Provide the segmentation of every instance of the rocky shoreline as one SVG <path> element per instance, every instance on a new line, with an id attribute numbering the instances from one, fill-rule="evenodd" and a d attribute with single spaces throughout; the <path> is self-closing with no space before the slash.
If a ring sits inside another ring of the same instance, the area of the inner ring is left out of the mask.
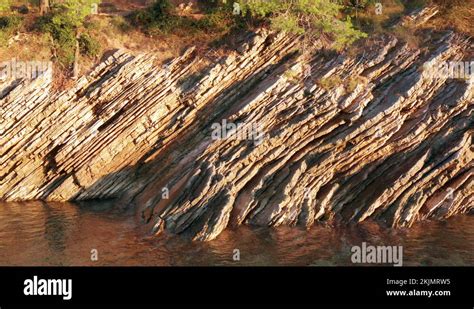
<path id="1" fill-rule="evenodd" d="M 299 225 L 309 227 L 319 221 L 359 222 L 370 219 L 395 227 L 412 225 L 416 221 L 431 218 L 441 219 L 474 210 L 474 77 L 456 79 L 434 75 L 432 68 L 451 62 L 471 62 L 474 54 L 472 40 L 456 33 L 424 30 L 426 39 L 432 46 L 412 47 L 387 34 L 370 37 L 356 55 L 329 53 L 315 45 L 312 57 L 304 57 L 297 52 L 298 38 L 261 30 L 242 37 L 241 47 L 220 58 L 210 59 L 200 56 L 192 48 L 163 67 L 156 65 L 152 54 L 132 55 L 122 51 L 115 52 L 67 91 L 56 93 L 51 90 L 51 79 L 44 75 L 32 80 L 8 80 L 0 83 L 0 201 L 38 200 L 67 201 L 118 199 L 122 205 L 134 206 L 144 222 L 154 233 L 165 231 L 205 241 L 215 239 L 226 227 L 247 224 L 268 226 Z M 258 128 L 259 142 L 249 138 L 229 138 L 241 127 Z M 229 136 L 214 137 L 216 124 L 221 129 L 229 125 Z M 426 21 L 426 14 L 417 14 L 411 22 Z"/>

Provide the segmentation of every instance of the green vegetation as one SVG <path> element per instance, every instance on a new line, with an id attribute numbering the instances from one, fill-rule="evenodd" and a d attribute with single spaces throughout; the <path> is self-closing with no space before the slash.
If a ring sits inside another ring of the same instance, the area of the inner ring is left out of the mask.
<path id="1" fill-rule="evenodd" d="M 9 38 L 21 27 L 23 19 L 22 17 L 15 15 L 7 15 L 5 16 L 1 16 L 0 19 L 0 46 L 5 46 L 7 43 Z"/>
<path id="2" fill-rule="evenodd" d="M 51 9 L 50 13 L 39 18 L 37 24 L 37 28 L 41 31 L 49 34 L 53 40 L 54 44 L 53 48 L 59 63 L 66 68 L 71 66 L 74 63 L 77 40 L 77 34 L 84 26 L 85 18 L 92 13 L 93 4 L 98 4 L 99 0 L 67 0 L 63 2 L 54 4 Z M 82 43 L 82 49 L 86 55 L 95 55 L 100 48 L 96 47 L 98 43 L 93 41 L 89 36 L 85 36 L 78 42 Z"/>
<path id="3" fill-rule="evenodd" d="M 81 54 L 91 57 L 98 57 L 101 51 L 101 47 L 99 42 L 91 36 L 89 34 L 85 33 L 86 34 L 81 34 L 78 39 L 79 43 L 80 49 Z"/>
<path id="4" fill-rule="evenodd" d="M 93 13 L 93 7 L 98 6 L 101 1 L 99 0 L 64 0 L 58 3 L 54 2 L 52 9 L 56 16 L 60 16 L 65 19 L 72 23 L 76 27 L 83 25 L 86 17 Z"/>
<path id="5" fill-rule="evenodd" d="M 1 16 L 0 19 L 0 29 L 4 30 L 5 31 L 9 31 L 14 30 L 20 27 L 21 24 L 23 19 L 22 17 L 15 15 L 9 15 L 7 16 Z"/>
<path id="6" fill-rule="evenodd" d="M 53 40 L 54 44 L 53 48 L 56 50 L 56 55 L 59 62 L 65 66 L 70 66 L 74 62 L 76 43 L 76 31 L 75 24 L 65 15 L 54 13 L 43 17 L 39 20 L 37 25 L 40 31 L 50 34 Z"/>
<path id="7" fill-rule="evenodd" d="M 192 22 L 190 27 L 194 27 L 199 30 L 209 32 L 223 32 L 225 33 L 229 31 L 233 28 L 243 27 L 242 21 L 239 17 L 232 14 L 231 6 L 227 5 L 211 7 L 206 10 L 204 18 Z"/>
<path id="8" fill-rule="evenodd" d="M 323 34 L 329 34 L 334 41 L 334 46 L 338 49 L 342 48 L 367 35 L 353 27 L 351 20 L 348 15 L 343 19 L 341 13 L 345 6 L 330 0 L 239 0 L 243 13 L 258 18 L 269 19 L 271 25 L 274 29 L 300 35 L 304 35 L 307 40 L 311 41 L 316 39 Z"/>
<path id="9" fill-rule="evenodd" d="M 144 31 L 148 33 L 152 33 L 158 31 L 165 32 L 169 31 L 177 26 L 179 22 L 179 18 L 172 14 L 173 5 L 167 0 L 157 0 L 153 5 L 145 9 L 136 11 L 129 15 L 128 19 L 132 25 L 139 27 Z"/>
<path id="10" fill-rule="evenodd" d="M 1 0 L 0 3 L 0 12 L 4 12 L 9 10 L 11 5 L 10 0 Z"/>
<path id="11" fill-rule="evenodd" d="M 334 41 L 334 48 L 342 48 L 361 38 L 366 37 L 366 34 L 354 28 L 349 16 L 343 17 L 343 10 L 346 6 L 331 0 L 241 0 L 237 2 L 217 0 L 213 1 L 209 0 L 201 2 L 200 10 L 205 13 L 202 18 L 196 19 L 177 14 L 177 9 L 172 6 L 169 0 L 157 0 L 151 7 L 132 13 L 128 18 L 132 26 L 138 27 L 148 34 L 167 33 L 182 30 L 186 30 L 192 33 L 197 31 L 214 32 L 227 32 L 233 28 L 242 27 L 245 21 L 250 22 L 264 23 L 268 21 L 273 29 L 304 36 L 309 41 L 317 39 L 323 34 L 329 35 Z M 236 13 L 236 4 L 238 4 Z"/>
<path id="12" fill-rule="evenodd" d="M 178 15 L 178 9 L 173 6 L 169 0 L 157 0 L 153 5 L 145 9 L 133 12 L 127 18 L 131 26 L 140 28 L 144 32 L 148 34 L 165 34 L 179 32 L 195 33 L 198 32 L 210 32 L 214 33 L 221 32 L 227 32 L 233 27 L 238 26 L 237 20 L 237 16 L 232 14 L 232 4 L 228 3 L 211 2 L 207 3 L 203 2 L 200 8 L 205 14 L 201 18 L 197 19 L 184 15 Z"/>
<path id="13" fill-rule="evenodd" d="M 40 0 L 0 0 L 0 47 L 5 47 L 9 41 L 17 48 L 21 41 L 10 40 L 16 33 L 27 32 L 35 38 L 22 51 L 21 55 L 39 55 L 46 59 L 53 57 L 65 73 L 69 72 L 75 60 L 76 49 L 79 44 L 81 66 L 90 67 L 103 50 L 119 47 L 159 51 L 162 56 L 171 57 L 177 55 L 183 47 L 193 44 L 204 49 L 209 46 L 233 39 L 234 30 L 251 29 L 262 26 L 267 26 L 275 30 L 287 32 L 304 38 L 300 51 L 307 51 L 306 47 L 320 39 L 325 43 L 332 43 L 334 53 L 343 48 L 350 53 L 353 48 L 356 52 L 359 44 L 352 44 L 369 33 L 390 33 L 415 46 L 423 45 L 415 30 L 406 26 L 393 27 L 406 13 L 413 9 L 433 2 L 441 6 L 442 14 L 429 22 L 429 27 L 440 28 L 452 27 L 459 31 L 473 35 L 472 18 L 472 4 L 464 0 L 201 0 L 194 2 L 192 7 L 188 7 L 189 1 L 181 1 L 185 5 L 175 6 L 176 1 L 166 0 L 156 0 L 148 7 L 136 10 L 136 4 L 143 5 L 141 1 L 120 1 L 109 3 L 101 7 L 103 15 L 91 16 L 101 0 L 50 0 L 51 6 L 48 14 L 40 17 Z M 355 88 L 360 81 L 357 77 L 349 80 L 346 86 L 348 91 Z M 329 79 L 320 82 L 324 88 L 330 88 L 340 82 Z M 383 5 L 383 13 L 377 12 L 378 3 Z M 2 48 L 0 53 L 8 55 L 9 51 Z M 284 74 L 291 79 L 292 71 Z M 106 10 L 112 5 L 114 10 Z"/>
<path id="14" fill-rule="evenodd" d="M 127 32 L 133 29 L 129 22 L 122 16 L 114 16 L 111 20 L 110 22 L 113 27 L 117 29 L 121 32 Z"/>

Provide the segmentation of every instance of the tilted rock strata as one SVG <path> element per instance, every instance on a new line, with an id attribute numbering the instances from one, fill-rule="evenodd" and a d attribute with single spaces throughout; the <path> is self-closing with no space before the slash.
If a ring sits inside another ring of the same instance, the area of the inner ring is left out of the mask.
<path id="1" fill-rule="evenodd" d="M 211 64 L 190 50 L 164 68 L 155 65 L 151 55 L 134 56 L 118 52 L 99 65 L 91 74 L 78 80 L 73 89 L 60 93 L 51 93 L 49 80 L 11 81 L 0 85 L 1 126 L 0 149 L 0 200 L 46 199 L 56 201 L 119 198 L 126 205 L 135 204 L 144 221 L 154 230 L 187 235 L 197 240 L 212 240 L 229 225 L 247 224 L 276 226 L 297 224 L 309 227 L 318 221 L 337 220 L 354 223 L 372 219 L 394 226 L 409 226 L 418 220 L 429 218 L 446 218 L 454 214 L 468 212 L 474 208 L 473 140 L 474 126 L 474 79 L 460 80 L 434 77 L 424 64 L 438 65 L 446 61 L 472 60 L 472 41 L 453 33 L 443 33 L 427 54 L 388 35 L 370 38 L 360 54 L 353 56 L 318 51 L 309 59 L 296 53 L 297 39 L 283 35 L 273 35 L 263 30 L 246 38 L 242 47 Z M 224 121 L 260 130 L 261 141 L 231 137 L 214 139 L 213 126 Z"/>
<path id="2" fill-rule="evenodd" d="M 188 173 L 181 166 L 171 172 L 171 177 L 157 187 L 152 183 L 145 191 L 158 192 L 161 186 L 171 186 L 171 199 L 160 199 L 160 193 L 146 200 L 148 208 L 154 209 L 153 214 L 145 212 L 147 217 L 153 216 L 157 231 L 163 226 L 174 233 L 190 234 L 194 239 L 205 240 L 214 239 L 226 226 L 245 223 L 259 225 L 297 225 L 311 226 L 315 221 L 335 219 L 358 222 L 371 218 L 396 226 L 408 226 L 417 220 L 429 217 L 443 218 L 472 209 L 474 204 L 473 167 L 473 80 L 463 81 L 436 79 L 422 72 L 422 66 L 426 61 L 439 62 L 460 58 L 467 44 L 449 33 L 431 58 L 425 59 L 417 52 L 391 38 L 381 44 L 387 48 L 370 51 L 362 58 L 337 57 L 327 62 L 317 58 L 311 64 L 315 80 L 338 75 L 342 81 L 361 75 L 361 82 L 352 93 L 346 94 L 344 82 L 328 91 L 303 81 L 289 81 L 284 72 L 275 70 L 257 86 L 238 99 L 239 109 L 226 119 L 251 126 L 254 122 L 261 126 L 265 137 L 259 146 L 248 140 L 229 139 L 212 140 L 210 134 L 193 144 L 191 149 L 205 149 L 195 161 Z"/>

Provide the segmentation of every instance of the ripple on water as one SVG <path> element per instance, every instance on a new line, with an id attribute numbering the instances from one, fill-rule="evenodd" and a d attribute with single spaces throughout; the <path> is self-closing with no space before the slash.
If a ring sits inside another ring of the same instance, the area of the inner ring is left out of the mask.
<path id="1" fill-rule="evenodd" d="M 298 228 L 282 227 L 273 229 L 241 227 L 224 231 L 216 240 L 205 243 L 192 242 L 180 237 L 165 235 L 158 237 L 148 237 L 138 228 L 139 224 L 130 213 L 125 214 L 115 211 L 114 201 L 76 205 L 69 203 L 48 203 L 42 202 L 0 203 L 0 265 L 191 265 L 325 265 L 351 265 L 350 250 L 353 245 L 359 245 L 363 242 L 373 245 L 403 245 L 404 255 L 404 265 L 474 265 L 474 216 L 458 216 L 443 222 L 422 222 L 409 229 L 386 229 L 374 223 L 366 223 L 356 226 L 338 227 L 316 226 L 308 230 Z M 91 261 L 91 249 L 98 250 L 99 260 L 95 262 Z M 233 260 L 234 249 L 239 249 L 241 261 L 237 262 Z"/>

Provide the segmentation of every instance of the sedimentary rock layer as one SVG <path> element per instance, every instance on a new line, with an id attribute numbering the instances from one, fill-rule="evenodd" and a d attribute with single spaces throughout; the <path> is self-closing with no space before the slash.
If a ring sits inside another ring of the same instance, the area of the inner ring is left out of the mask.
<path id="1" fill-rule="evenodd" d="M 455 79 L 436 74 L 435 68 L 448 61 L 472 61 L 472 41 L 455 33 L 426 31 L 423 47 L 411 47 L 390 35 L 380 35 L 368 39 L 358 52 L 338 53 L 326 51 L 315 46 L 311 55 L 298 53 L 298 38 L 262 31 L 242 37 L 239 48 L 220 58 L 201 57 L 191 49 L 164 67 L 156 65 L 152 55 L 135 56 L 118 51 L 79 80 L 72 89 L 59 93 L 50 92 L 50 79 L 42 76 L 34 80 L 9 80 L 0 84 L 0 199 L 9 201 L 39 199 L 60 201 L 116 198 L 123 205 L 134 205 L 143 220 L 155 232 L 164 230 L 202 240 L 211 240 L 229 225 L 249 224 L 270 226 L 297 225 L 310 226 L 319 221 L 361 222 L 370 218 L 392 226 L 409 226 L 418 220 L 429 218 L 445 218 L 454 214 L 469 212 L 474 208 L 474 97 L 474 78 Z"/>

